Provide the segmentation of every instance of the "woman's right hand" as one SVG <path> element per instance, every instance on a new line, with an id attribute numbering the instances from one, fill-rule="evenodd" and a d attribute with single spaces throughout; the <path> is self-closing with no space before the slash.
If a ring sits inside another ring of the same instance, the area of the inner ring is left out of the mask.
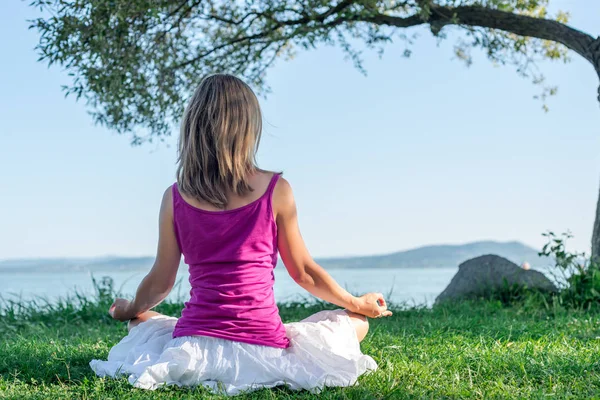
<path id="1" fill-rule="evenodd" d="M 121 298 L 116 298 L 112 305 L 110 307 L 108 312 L 111 317 L 116 320 L 122 321 L 126 321 L 135 318 L 135 313 L 131 310 L 131 301 Z"/>
<path id="2" fill-rule="evenodd" d="M 356 310 L 350 310 L 360 314 L 361 314 L 371 318 L 375 318 L 391 316 L 392 312 L 387 309 L 387 305 L 383 296 L 381 293 L 367 293 L 357 298 Z"/>

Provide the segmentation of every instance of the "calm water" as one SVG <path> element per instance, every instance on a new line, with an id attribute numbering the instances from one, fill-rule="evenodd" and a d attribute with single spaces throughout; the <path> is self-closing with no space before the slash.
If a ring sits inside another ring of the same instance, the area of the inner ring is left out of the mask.
<path id="1" fill-rule="evenodd" d="M 436 297 L 448 284 L 458 269 L 454 268 L 440 269 L 357 269 L 345 270 L 337 269 L 329 270 L 330 274 L 344 287 L 351 292 L 359 294 L 376 290 L 385 294 L 389 301 L 396 303 L 421 304 L 432 304 Z M 76 290 L 81 293 L 90 294 L 94 293 L 90 272 L 79 271 L 64 273 L 40 273 L 0 272 L 0 294 L 5 298 L 13 298 L 19 296 L 25 299 L 40 296 L 51 299 L 71 294 Z M 275 271 L 275 295 L 278 302 L 301 300 L 309 295 L 288 276 L 285 268 L 278 266 Z M 145 274 L 145 271 L 126 272 L 122 271 L 112 271 L 108 272 L 96 271 L 93 275 L 97 280 L 104 276 L 111 276 L 114 280 L 116 288 L 126 295 L 134 294 L 138 284 Z M 178 283 L 169 298 L 186 300 L 190 289 L 187 271 L 178 275 Z"/>

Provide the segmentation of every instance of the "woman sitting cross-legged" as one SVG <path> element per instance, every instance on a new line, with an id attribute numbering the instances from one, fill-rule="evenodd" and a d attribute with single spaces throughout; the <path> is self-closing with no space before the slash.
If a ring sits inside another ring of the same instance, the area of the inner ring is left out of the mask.
<path id="1" fill-rule="evenodd" d="M 115 377 L 124 373 L 135 387 L 154 389 L 165 384 L 184 386 L 202 385 L 228 394 L 285 384 L 292 389 L 320 390 L 325 386 L 352 386 L 361 374 L 378 368 L 374 360 L 361 352 L 359 343 L 369 331 L 366 317 L 382 317 L 391 315 L 381 294 L 372 292 L 356 298 L 338 285 L 324 269 L 314 262 L 306 249 L 298 228 L 296 208 L 290 184 L 279 174 L 258 169 L 254 161 L 262 127 L 261 114 L 256 96 L 244 82 L 230 75 L 216 74 L 204 79 L 195 92 L 184 114 L 179 142 L 177 181 L 165 191 L 160 211 L 158 252 L 153 268 L 142 281 L 133 300 L 116 299 L 109 312 L 116 320 L 129 321 L 129 334 L 111 349 L 107 361 L 93 360 L 89 363 L 97 375 Z M 312 295 L 342 308 L 332 311 L 321 311 L 299 322 L 283 324 L 274 297 L 274 270 L 279 253 L 291 278 Z M 179 319 L 149 311 L 166 298 L 173 287 L 182 253 L 189 268 L 191 292 Z"/>

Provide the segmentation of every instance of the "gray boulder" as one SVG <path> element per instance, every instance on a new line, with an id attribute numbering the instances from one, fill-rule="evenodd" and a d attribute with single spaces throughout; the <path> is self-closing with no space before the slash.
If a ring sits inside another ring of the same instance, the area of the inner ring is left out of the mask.
<path id="1" fill-rule="evenodd" d="M 495 255 L 484 255 L 466 261 L 459 265 L 459 270 L 446 288 L 436 299 L 436 303 L 451 300 L 479 297 L 496 289 L 501 289 L 505 287 L 505 282 L 510 286 L 516 284 L 521 286 L 525 286 L 530 289 L 537 289 L 541 291 L 553 292 L 558 291 L 556 287 L 546 276 L 539 272 L 534 270 L 525 270 L 514 263 L 502 257 Z"/>

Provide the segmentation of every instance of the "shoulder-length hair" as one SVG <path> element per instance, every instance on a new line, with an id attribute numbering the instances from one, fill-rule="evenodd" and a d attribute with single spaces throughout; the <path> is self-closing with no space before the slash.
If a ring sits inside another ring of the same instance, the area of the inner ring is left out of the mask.
<path id="1" fill-rule="evenodd" d="M 180 191 L 199 200 L 203 200 L 218 208 L 225 208 L 227 204 L 227 193 L 243 195 L 253 190 L 249 184 L 249 177 L 258 169 L 255 156 L 259 145 L 262 128 L 262 116 L 257 97 L 249 86 L 237 77 L 226 74 L 214 74 L 203 79 L 193 95 L 185 111 L 181 127 L 178 145 L 178 155 L 177 180 Z"/>

